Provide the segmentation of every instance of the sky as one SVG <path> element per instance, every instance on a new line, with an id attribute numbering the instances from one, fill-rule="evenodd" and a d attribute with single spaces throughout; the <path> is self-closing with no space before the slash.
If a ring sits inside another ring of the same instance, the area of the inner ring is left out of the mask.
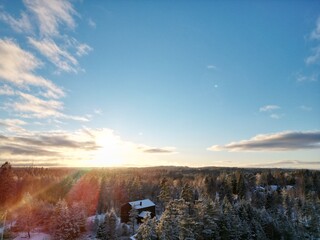
<path id="1" fill-rule="evenodd" d="M 10 161 L 14 166 L 42 166 L 103 167 L 126 166 L 135 167 L 169 165 L 196 167 L 210 166 L 299 168 L 320 169 L 320 1 L 168 1 L 28 0 L 17 1 L 1 0 L 0 5 L 0 162 Z"/>

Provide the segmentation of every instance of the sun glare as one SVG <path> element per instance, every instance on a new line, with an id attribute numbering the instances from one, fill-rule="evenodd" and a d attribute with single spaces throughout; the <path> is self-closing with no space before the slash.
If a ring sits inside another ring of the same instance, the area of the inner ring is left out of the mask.
<path id="1" fill-rule="evenodd" d="M 133 154 L 131 151 L 130 147 L 127 143 L 122 142 L 120 138 L 116 136 L 111 134 L 107 134 L 107 135 L 100 136 L 97 141 L 98 145 L 101 146 L 96 152 L 93 159 L 91 164 L 90 165 L 94 167 L 113 167 L 124 166 L 122 165 L 126 163 L 126 158 L 130 157 L 127 155 Z"/>

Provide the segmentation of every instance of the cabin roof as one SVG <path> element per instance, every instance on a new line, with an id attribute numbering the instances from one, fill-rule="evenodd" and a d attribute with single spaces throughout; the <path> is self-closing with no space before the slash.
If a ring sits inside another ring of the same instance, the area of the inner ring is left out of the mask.
<path id="1" fill-rule="evenodd" d="M 129 203 L 131 206 L 137 208 L 135 209 L 139 209 L 155 206 L 155 205 L 151 200 L 147 199 L 142 199 L 144 200 L 140 200 L 129 202 Z"/>

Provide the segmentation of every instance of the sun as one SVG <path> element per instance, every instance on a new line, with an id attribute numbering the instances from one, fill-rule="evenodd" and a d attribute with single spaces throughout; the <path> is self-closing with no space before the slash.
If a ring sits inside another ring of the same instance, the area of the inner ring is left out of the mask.
<path id="1" fill-rule="evenodd" d="M 95 167 L 119 167 L 123 166 L 128 162 L 130 158 L 133 158 L 135 154 L 134 149 L 129 142 L 126 142 L 120 139 L 117 135 L 111 134 L 105 134 L 97 138 L 97 143 L 100 147 L 95 153 L 91 165 Z"/>
<path id="2" fill-rule="evenodd" d="M 119 144 L 119 143 L 112 138 L 107 136 L 99 139 L 98 140 L 98 145 L 101 147 L 95 152 L 93 162 L 92 160 L 92 165 L 95 167 L 114 167 L 122 165 L 124 161 Z"/>

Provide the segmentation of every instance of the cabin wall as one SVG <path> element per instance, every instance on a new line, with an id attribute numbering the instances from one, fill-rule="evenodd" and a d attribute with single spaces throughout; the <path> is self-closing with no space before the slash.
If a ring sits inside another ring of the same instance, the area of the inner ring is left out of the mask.
<path id="1" fill-rule="evenodd" d="M 121 205 L 121 210 L 120 214 L 121 222 L 128 223 L 130 219 L 129 213 L 132 208 L 132 206 L 128 203 L 122 206 Z M 149 207 L 138 209 L 137 210 L 139 214 L 143 211 L 147 211 L 151 212 L 151 218 L 155 217 L 155 206 L 150 206 L 152 207 Z M 138 218 L 138 222 L 141 222 L 140 218 L 139 220 Z"/>

